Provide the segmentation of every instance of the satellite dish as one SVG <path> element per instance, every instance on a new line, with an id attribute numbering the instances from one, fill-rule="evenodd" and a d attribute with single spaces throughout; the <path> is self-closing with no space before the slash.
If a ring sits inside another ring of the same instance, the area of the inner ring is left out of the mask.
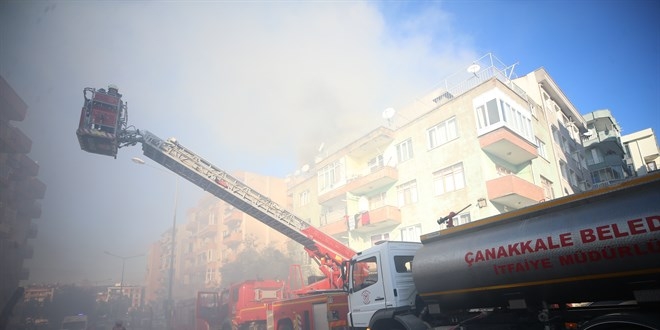
<path id="1" fill-rule="evenodd" d="M 383 111 L 382 116 L 385 119 L 390 119 L 394 116 L 395 112 L 396 112 L 394 108 L 390 107 L 388 108 L 387 108 Z"/>
<path id="2" fill-rule="evenodd" d="M 480 69 L 481 69 L 479 64 L 474 63 L 467 68 L 467 72 L 472 73 L 476 75 L 477 71 L 478 73 Z"/>
<path id="3" fill-rule="evenodd" d="M 306 165 L 303 165 L 301 169 L 304 174 L 306 172 L 309 171 L 310 167 L 309 164 L 304 164 Z"/>

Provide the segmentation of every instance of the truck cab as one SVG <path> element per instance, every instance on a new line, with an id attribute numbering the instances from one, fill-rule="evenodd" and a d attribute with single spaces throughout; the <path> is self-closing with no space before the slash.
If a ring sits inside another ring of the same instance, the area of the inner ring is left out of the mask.
<path id="1" fill-rule="evenodd" d="M 348 286 L 349 298 L 349 325 L 356 328 L 363 328 L 372 327 L 378 323 L 382 329 L 385 322 L 392 322 L 393 314 L 404 313 L 414 308 L 417 294 L 413 280 L 412 271 L 414 253 L 421 247 L 421 243 L 414 242 L 384 241 L 358 254 L 350 262 Z"/>

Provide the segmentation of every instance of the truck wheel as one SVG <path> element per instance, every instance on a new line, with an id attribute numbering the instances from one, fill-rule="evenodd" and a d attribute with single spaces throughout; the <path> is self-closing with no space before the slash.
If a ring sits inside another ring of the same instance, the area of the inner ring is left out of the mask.
<path id="1" fill-rule="evenodd" d="M 598 317 L 584 324 L 580 329 L 583 330 L 655 330 L 660 329 L 660 319 L 654 316 L 650 317 L 647 315 L 625 314 L 611 314 Z"/>

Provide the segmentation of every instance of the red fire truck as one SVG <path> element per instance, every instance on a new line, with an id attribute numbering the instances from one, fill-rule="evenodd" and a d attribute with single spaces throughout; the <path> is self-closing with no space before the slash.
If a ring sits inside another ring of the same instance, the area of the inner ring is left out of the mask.
<path id="1" fill-rule="evenodd" d="M 202 291 L 197 293 L 195 330 L 216 329 L 233 329 L 238 328 L 255 329 L 264 328 L 266 324 L 266 304 L 283 298 L 286 293 L 286 286 L 283 281 L 269 280 L 249 280 L 234 284 L 223 290 L 219 295 L 217 291 Z"/>

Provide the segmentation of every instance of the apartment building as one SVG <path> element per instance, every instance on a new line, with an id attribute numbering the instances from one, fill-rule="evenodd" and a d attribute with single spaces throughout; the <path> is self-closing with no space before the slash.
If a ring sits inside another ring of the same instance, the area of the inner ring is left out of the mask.
<path id="1" fill-rule="evenodd" d="M 147 261 L 145 281 L 145 302 L 150 303 L 156 302 L 156 301 L 167 296 L 164 290 L 165 286 L 164 284 L 167 277 L 167 273 L 164 273 L 161 268 L 163 252 L 163 244 L 157 242 L 151 244 L 146 259 Z"/>
<path id="2" fill-rule="evenodd" d="M 264 225 L 259 221 L 228 204 L 209 194 L 199 201 L 198 205 L 188 211 L 185 222 L 178 226 L 175 238 L 173 296 L 176 300 L 192 298 L 191 295 L 200 290 L 219 288 L 221 280 L 220 268 L 226 263 L 234 261 L 239 252 L 248 244 L 258 249 L 267 247 L 287 253 L 287 238 L 278 232 Z M 153 254 L 159 256 L 158 268 L 155 264 L 147 270 L 147 290 L 150 294 L 148 299 L 163 300 L 167 297 L 169 281 L 169 271 L 171 260 L 171 231 L 162 235 L 158 248 L 152 248 Z M 281 205 L 289 205 L 285 180 L 246 172 L 237 172 L 232 176 Z M 161 275 L 149 275 L 156 271 Z"/>
<path id="3" fill-rule="evenodd" d="M 298 174 L 289 178 L 289 193 L 292 197 L 294 213 L 358 251 L 366 248 L 381 240 L 419 241 L 420 235 L 446 227 L 446 223 L 439 225 L 436 220 L 452 212 L 461 211 L 453 221 L 455 226 L 588 189 L 588 173 L 580 137 L 586 130 L 586 122 L 546 71 L 542 68 L 514 80 L 513 67 L 504 65 L 489 53 L 458 73 L 451 76 L 437 88 L 401 111 L 388 110 L 383 114 L 388 122 L 346 145 L 321 153 L 314 163 L 304 166 Z"/>
<path id="4" fill-rule="evenodd" d="M 0 305 L 4 305 L 8 301 L 21 280 L 28 280 L 30 271 L 23 265 L 24 260 L 32 258 L 33 254 L 33 247 L 29 244 L 28 240 L 36 237 L 37 227 L 31 220 L 41 217 L 41 204 L 37 201 L 45 196 L 46 185 L 36 177 L 39 171 L 39 165 L 27 155 L 31 150 L 32 140 L 11 123 L 24 121 L 28 107 L 4 78 L 0 76 Z"/>
<path id="5" fill-rule="evenodd" d="M 620 141 L 623 143 L 626 155 L 625 160 L 630 173 L 634 176 L 644 175 L 650 172 L 658 170 L 658 166 L 660 166 L 660 149 L 657 143 L 657 139 L 652 129 L 647 129 L 622 136 Z"/>
<path id="6" fill-rule="evenodd" d="M 588 166 L 594 187 L 606 186 L 623 180 L 632 175 L 625 161 L 625 152 L 621 140 L 620 127 L 612 115 L 610 110 L 604 109 L 600 109 L 584 115 L 587 125 L 588 130 L 584 134 L 582 139 Z"/>

